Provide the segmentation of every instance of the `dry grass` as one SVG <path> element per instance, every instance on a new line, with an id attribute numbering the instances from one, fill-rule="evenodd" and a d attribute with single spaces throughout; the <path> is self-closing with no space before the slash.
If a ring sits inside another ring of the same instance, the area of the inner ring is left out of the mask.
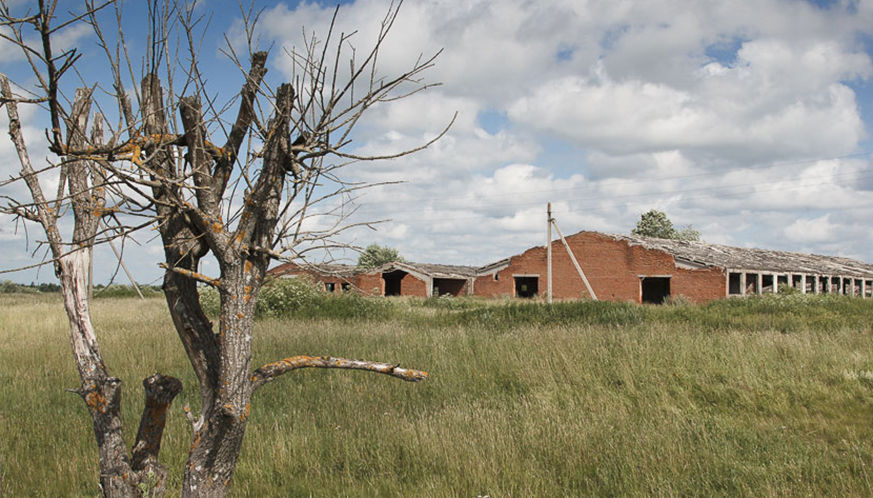
<path id="1" fill-rule="evenodd" d="M 647 496 L 873 496 L 873 338 L 870 327 L 873 303 L 823 304 L 830 312 L 825 318 L 809 319 L 810 303 L 783 306 L 735 305 L 727 328 L 714 327 L 712 317 L 726 312 L 724 308 L 597 308 L 621 325 L 566 309 L 551 318 L 499 307 L 447 313 L 404 302 L 395 317 L 374 321 L 321 319 L 260 321 L 257 326 L 256 365 L 290 354 L 326 354 L 397 362 L 433 373 L 427 382 L 416 386 L 362 372 L 300 371 L 265 387 L 257 396 L 232 495 L 242 497 L 414 496 L 418 497 Z M 62 389 L 76 386 L 63 310 L 55 299 L 0 296 L 0 455 L 7 496 L 96 496 L 94 440 L 83 403 Z M 94 314 L 108 363 L 125 382 L 127 437 L 133 437 L 142 401 L 141 379 L 157 370 L 183 378 L 186 391 L 172 409 L 163 456 L 178 484 L 190 434 L 180 408 L 197 392 L 161 300 L 116 300 L 97 301 Z"/>

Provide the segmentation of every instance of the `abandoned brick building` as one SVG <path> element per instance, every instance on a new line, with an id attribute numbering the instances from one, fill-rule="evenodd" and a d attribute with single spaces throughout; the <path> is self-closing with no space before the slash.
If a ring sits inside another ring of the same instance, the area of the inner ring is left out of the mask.
<path id="1" fill-rule="evenodd" d="M 552 296 L 556 299 L 594 298 L 608 300 L 659 303 L 672 296 L 682 296 L 696 302 L 704 302 L 725 297 L 777 292 L 780 287 L 792 287 L 803 293 L 838 293 L 866 298 L 873 296 L 873 265 L 846 258 L 733 247 L 705 243 L 614 235 L 583 231 L 567 237 L 565 245 L 561 240 L 552 241 Z M 270 275 L 287 277 L 306 274 L 332 292 L 348 290 L 378 295 L 410 295 L 423 297 L 454 295 L 533 297 L 547 293 L 547 251 L 545 246 L 536 246 L 522 253 L 482 267 L 393 262 L 369 271 L 360 271 L 350 265 L 282 265 L 271 270 Z"/>
<path id="2" fill-rule="evenodd" d="M 399 262 L 392 262 L 375 269 L 367 271 L 360 270 L 353 266 L 336 264 L 302 265 L 286 263 L 271 269 L 268 273 L 271 277 L 290 278 L 305 275 L 313 281 L 322 284 L 327 292 L 339 292 L 353 289 L 364 294 L 386 296 L 410 296 L 427 297 L 472 295 L 472 286 L 477 274 L 477 267 Z"/>

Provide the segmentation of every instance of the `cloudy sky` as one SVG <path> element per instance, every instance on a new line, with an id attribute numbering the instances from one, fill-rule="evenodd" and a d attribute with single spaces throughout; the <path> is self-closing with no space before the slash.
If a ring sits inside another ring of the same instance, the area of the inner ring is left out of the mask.
<path id="1" fill-rule="evenodd" d="M 406 69 L 420 56 L 444 50 L 424 78 L 443 84 L 407 99 L 373 109 L 353 144 L 356 153 L 382 154 L 425 143 L 459 114 L 448 135 L 425 151 L 396 160 L 355 165 L 346 170 L 348 181 L 405 181 L 368 191 L 359 201 L 358 219 L 391 219 L 374 230 L 350 231 L 346 240 L 362 246 L 375 242 L 396 247 L 410 261 L 483 265 L 545 242 L 545 204 L 552 201 L 554 214 L 564 234 L 585 230 L 627 234 L 645 210 L 663 209 L 677 226 L 693 225 L 707 242 L 846 256 L 873 262 L 873 139 L 873 0 L 808 1 L 804 0 L 490 0 L 407 1 L 380 57 L 380 73 L 390 76 Z M 334 4 L 266 2 L 257 33 L 260 48 L 271 48 L 270 79 L 291 78 L 292 66 L 281 49 L 301 46 L 301 32 L 326 32 Z M 210 81 L 219 97 L 228 99 L 240 82 L 219 75 L 228 64 L 220 51 L 224 32 L 234 44 L 242 39 L 238 12 L 226 9 L 213 13 L 202 53 L 204 69 L 217 71 Z M 366 48 L 389 4 L 383 0 L 344 2 L 337 25 L 346 33 L 358 30 L 353 43 Z M 126 245 L 127 259 L 140 282 L 158 279 L 160 250 L 146 233 Z M 31 263 L 23 231 L 0 217 L 0 270 Z M 0 141 L 0 173 L 7 178 L 17 167 L 13 149 L 5 138 Z M 70 31 L 66 43 L 82 47 L 87 67 L 94 40 L 87 30 Z M 52 281 L 50 268 L 37 275 L 32 271 L 0 275 L 0 279 Z M 42 135 L 38 112 L 24 115 L 34 142 Z M 0 57 L 0 70 L 13 73 L 21 62 L 4 50 Z M 97 269 L 97 282 L 110 278 L 112 255 L 104 249 L 105 268 Z M 219 3 L 211 0 L 200 7 L 205 13 Z M 31 249 L 38 235 L 30 229 Z"/>

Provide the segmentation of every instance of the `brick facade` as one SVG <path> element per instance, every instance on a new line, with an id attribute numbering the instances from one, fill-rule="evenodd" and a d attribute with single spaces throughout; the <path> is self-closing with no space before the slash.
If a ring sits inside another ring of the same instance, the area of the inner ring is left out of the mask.
<path id="1" fill-rule="evenodd" d="M 566 239 L 599 300 L 661 302 L 664 296 L 683 296 L 695 302 L 704 302 L 725 297 L 727 292 L 725 270 L 714 266 L 677 265 L 673 256 L 665 250 L 645 247 L 623 238 L 592 232 L 579 232 Z M 394 264 L 365 273 L 359 273 L 351 266 L 340 275 L 319 272 L 316 268 L 286 264 L 271 270 L 270 275 L 305 275 L 322 284 L 334 283 L 334 292 L 341 292 L 342 284 L 351 284 L 351 288 L 366 295 L 398 294 L 407 296 L 428 297 L 431 285 L 437 287 L 440 294 L 467 295 L 472 281 L 472 295 L 484 297 L 516 297 L 523 286 L 528 294 L 545 295 L 547 291 L 547 259 L 545 247 L 537 246 L 501 262 L 480 269 L 468 278 L 447 277 L 423 272 L 428 268 L 449 268 L 437 265 Z M 561 241 L 552 242 L 553 294 L 554 299 L 581 299 L 589 296 L 584 284 Z M 335 269 L 341 265 L 323 265 Z"/>
<path id="2" fill-rule="evenodd" d="M 384 281 L 381 274 L 378 273 L 374 274 L 365 274 L 357 274 L 357 287 L 359 291 L 366 295 L 384 295 L 385 288 Z"/>
<path id="3" fill-rule="evenodd" d="M 357 284 L 357 275 L 339 275 L 327 274 L 318 271 L 314 268 L 301 266 L 291 263 L 286 263 L 269 270 L 268 275 L 272 277 L 281 277 L 285 276 L 302 277 L 307 279 L 320 285 L 322 289 L 328 292 L 339 293 L 344 292 L 344 287 L 350 290 L 355 288 Z M 329 290 L 331 286 L 333 290 Z"/>
<path id="4" fill-rule="evenodd" d="M 721 269 L 710 267 L 698 268 L 685 268 L 677 266 L 672 256 L 664 251 L 649 249 L 594 232 L 581 232 L 567 237 L 567 241 L 599 300 L 609 300 L 642 302 L 642 276 L 653 277 L 669 277 L 669 293 L 673 296 L 682 295 L 697 303 L 725 297 L 726 291 L 726 276 Z M 477 278 L 474 285 L 475 295 L 486 297 L 515 296 L 517 278 L 536 276 L 539 296 L 547 292 L 547 261 L 546 249 L 541 245 L 508 259 L 508 266 Z M 589 297 L 585 287 L 562 243 L 558 240 L 552 243 L 553 295 L 554 299 L 577 299 Z"/>

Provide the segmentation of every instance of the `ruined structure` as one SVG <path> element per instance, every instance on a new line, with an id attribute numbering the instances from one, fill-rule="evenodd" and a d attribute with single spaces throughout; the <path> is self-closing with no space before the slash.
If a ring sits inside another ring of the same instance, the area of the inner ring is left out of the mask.
<path id="1" fill-rule="evenodd" d="M 423 297 L 436 297 L 444 295 L 459 296 L 473 294 L 473 283 L 477 275 L 477 267 L 401 262 L 392 262 L 371 270 L 361 270 L 354 266 L 331 264 L 308 265 L 284 264 L 270 270 L 269 275 L 273 277 L 288 278 L 304 275 L 320 285 L 328 292 L 355 291 L 370 295 L 391 296 L 405 295 Z"/>
<path id="2" fill-rule="evenodd" d="M 671 296 L 682 296 L 695 302 L 703 302 L 726 297 L 778 292 L 780 287 L 792 287 L 803 293 L 836 293 L 867 298 L 873 297 L 873 265 L 846 258 L 726 246 L 696 242 L 614 235 L 583 231 L 565 238 L 597 299 L 659 304 Z M 547 290 L 547 250 L 545 246 L 536 246 L 522 253 L 482 267 L 457 266 L 394 262 L 366 272 L 360 272 L 347 265 L 316 265 L 304 268 L 288 265 L 278 267 L 269 272 L 274 276 L 286 276 L 306 273 L 330 291 L 337 291 L 336 278 L 342 278 L 344 288 L 375 295 L 412 295 L 422 297 L 472 295 L 486 297 L 510 296 L 523 298 L 544 295 Z M 568 252 L 559 239 L 552 242 L 552 294 L 555 299 L 582 299 L 591 297 Z"/>

